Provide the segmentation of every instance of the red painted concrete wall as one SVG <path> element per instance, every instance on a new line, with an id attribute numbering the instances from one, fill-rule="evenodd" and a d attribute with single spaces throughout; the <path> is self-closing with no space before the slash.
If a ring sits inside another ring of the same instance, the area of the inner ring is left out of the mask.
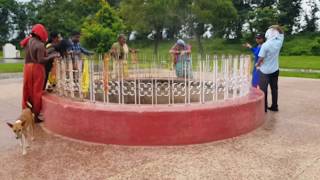
<path id="1" fill-rule="evenodd" d="M 94 104 L 87 102 L 77 102 L 50 94 L 43 95 L 43 110 L 45 118 L 45 127 L 49 130 L 55 133 L 72 138 L 86 141 L 110 144 L 135 145 L 176 145 L 200 143 L 208 142 L 233 137 L 253 130 L 261 125 L 264 121 L 264 101 L 263 94 L 260 90 L 252 89 L 248 96 L 240 98 L 236 100 L 230 100 L 223 102 L 217 102 L 213 104 L 185 105 L 173 105 L 175 106 L 161 105 L 156 106 L 148 105 L 135 106 L 133 105 L 114 105 Z"/>

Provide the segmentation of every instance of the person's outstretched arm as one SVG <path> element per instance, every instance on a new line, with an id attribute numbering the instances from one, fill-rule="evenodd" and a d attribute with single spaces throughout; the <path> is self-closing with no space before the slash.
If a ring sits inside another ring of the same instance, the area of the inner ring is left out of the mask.
<path id="1" fill-rule="evenodd" d="M 94 53 L 84 48 L 80 45 L 80 49 L 81 53 L 82 53 L 89 56 L 90 55 L 94 54 Z"/>

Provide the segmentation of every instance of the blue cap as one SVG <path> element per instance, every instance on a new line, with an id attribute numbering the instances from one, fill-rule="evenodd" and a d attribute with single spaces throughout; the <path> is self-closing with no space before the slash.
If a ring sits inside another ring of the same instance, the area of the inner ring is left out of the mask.
<path id="1" fill-rule="evenodd" d="M 258 35 L 257 33 L 255 37 L 259 39 L 264 39 L 265 38 L 264 35 L 259 33 Z"/>

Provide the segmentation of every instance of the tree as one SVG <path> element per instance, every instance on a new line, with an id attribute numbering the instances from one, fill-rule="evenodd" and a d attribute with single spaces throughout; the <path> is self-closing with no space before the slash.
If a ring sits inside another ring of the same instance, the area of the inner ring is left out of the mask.
<path id="1" fill-rule="evenodd" d="M 182 28 L 182 26 L 187 26 L 187 25 L 191 26 L 187 23 L 189 23 L 191 11 L 189 6 L 190 0 L 184 0 L 186 1 L 180 0 L 172 0 L 169 11 L 172 14 L 170 19 L 169 19 L 167 27 L 168 37 L 173 39 L 179 36 L 180 35 L 180 31 Z M 187 32 L 186 32 L 184 33 L 191 34 Z"/>
<path id="2" fill-rule="evenodd" d="M 94 16 L 88 17 L 85 21 L 81 30 L 82 34 L 82 39 L 83 44 L 90 48 L 95 50 L 97 52 L 102 53 L 107 52 L 110 48 L 113 42 L 115 42 L 118 34 L 124 29 L 124 24 L 120 18 L 107 2 L 101 0 L 101 8 Z"/>
<path id="3" fill-rule="evenodd" d="M 308 4 L 311 8 L 311 13 L 308 17 L 307 13 L 304 18 L 305 18 L 306 24 L 306 25 L 303 29 L 304 32 L 316 32 L 317 30 L 317 22 L 319 19 L 318 15 L 317 17 L 317 13 L 319 10 L 319 8 L 315 1 L 308 1 Z"/>
<path id="4" fill-rule="evenodd" d="M 251 0 L 251 1 L 250 3 L 255 6 L 259 8 L 271 7 L 271 6 L 275 5 L 278 0 Z"/>
<path id="5" fill-rule="evenodd" d="M 121 0 L 107 0 L 107 1 L 111 7 L 119 7 Z"/>
<path id="6" fill-rule="evenodd" d="M 172 20 L 175 14 L 171 11 L 175 1 L 169 0 L 147 0 L 149 1 L 143 0 L 122 0 L 120 4 L 120 8 L 121 14 L 125 21 L 132 29 L 144 32 L 148 32 L 155 31 L 154 40 L 154 53 L 156 54 L 158 50 L 158 44 L 162 37 L 162 30 L 166 27 L 170 26 L 170 21 L 172 24 Z"/>
<path id="7" fill-rule="evenodd" d="M 28 18 L 27 13 L 27 8 L 26 4 L 22 3 L 19 3 L 17 7 L 14 11 L 15 15 L 14 13 L 13 21 L 16 26 L 15 29 L 14 29 L 17 34 L 16 40 L 18 41 L 23 39 L 26 35 L 27 31 Z"/>
<path id="8" fill-rule="evenodd" d="M 203 53 L 203 49 L 201 41 L 201 37 L 204 32 L 205 32 L 204 25 L 205 24 L 212 24 L 215 31 L 218 32 L 225 29 L 230 26 L 233 20 L 236 19 L 237 15 L 236 9 L 234 7 L 231 0 L 193 0 L 190 5 L 191 7 L 191 26 L 192 28 L 198 44 L 200 53 Z"/>
<path id="9" fill-rule="evenodd" d="M 270 26 L 274 24 L 278 24 L 279 14 L 277 9 L 272 7 L 267 7 L 263 8 L 257 8 L 252 12 L 250 14 L 250 19 L 249 24 L 250 22 L 250 27 L 252 28 L 252 32 L 265 32 L 268 28 Z"/>
<path id="10" fill-rule="evenodd" d="M 302 0 L 279 0 L 278 5 L 279 6 L 277 6 L 280 12 L 279 19 L 279 24 L 285 27 L 285 28 L 289 34 L 291 34 L 294 26 L 295 26 L 297 22 L 297 18 L 300 16 L 301 6 Z"/>
<path id="11" fill-rule="evenodd" d="M 237 19 L 232 22 L 233 26 L 232 24 L 231 30 L 235 32 L 237 40 L 242 38 L 242 32 L 243 26 L 247 21 L 249 18 L 249 14 L 252 9 L 249 2 L 246 0 L 233 0 L 234 7 L 236 8 L 238 15 Z"/>
<path id="12" fill-rule="evenodd" d="M 0 44 L 1 46 L 9 40 L 10 36 L 10 32 L 12 32 L 14 28 L 12 19 L 14 14 L 14 9 L 19 5 L 13 0 L 0 0 L 0 20 L 1 24 L 0 29 Z"/>
<path id="13" fill-rule="evenodd" d="M 15 23 L 14 33 L 18 35 L 11 41 L 16 45 L 18 45 L 18 44 L 30 31 L 32 26 L 38 22 L 36 16 L 37 10 L 37 6 L 39 3 L 39 1 L 37 0 L 32 0 L 32 1 L 25 3 L 19 2 L 17 7 L 13 10 L 14 12 L 13 19 L 12 17 L 14 25 Z"/>
<path id="14" fill-rule="evenodd" d="M 37 18 L 38 18 L 40 23 L 44 24 L 48 29 L 50 31 L 56 31 L 61 33 L 66 36 L 70 35 L 71 32 L 76 31 L 80 31 L 82 25 L 85 19 L 89 16 L 93 16 L 101 7 L 99 0 L 67 0 L 69 1 L 63 0 L 44 0 L 39 7 Z"/>

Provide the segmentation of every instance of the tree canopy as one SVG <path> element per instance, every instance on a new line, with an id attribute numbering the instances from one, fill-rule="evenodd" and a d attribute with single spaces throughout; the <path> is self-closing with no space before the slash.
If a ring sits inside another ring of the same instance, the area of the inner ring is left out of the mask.
<path id="1" fill-rule="evenodd" d="M 247 37 L 251 37 L 257 32 L 263 32 L 272 24 L 279 24 L 285 27 L 287 34 L 303 32 L 315 32 L 319 31 L 319 9 L 318 4 L 310 0 L 306 5 L 312 10 L 308 13 L 302 11 L 302 0 L 188 0 L 32 0 L 29 2 L 18 2 L 15 0 L 0 0 L 0 46 L 9 41 L 17 44 L 23 38 L 29 33 L 33 24 L 38 23 L 44 24 L 50 32 L 55 31 L 61 33 L 64 37 L 68 37 L 73 31 L 82 31 L 83 36 L 82 40 L 85 45 L 92 49 L 99 51 L 105 51 L 120 32 L 129 34 L 130 31 L 135 30 L 146 39 L 146 35 L 154 31 L 154 52 L 157 52 L 158 43 L 162 40 L 162 32 L 165 28 L 171 39 L 180 37 L 182 28 L 188 36 L 197 40 L 201 52 L 201 40 L 203 33 L 207 30 L 206 25 L 211 23 L 213 35 L 217 37 L 231 38 L 236 40 L 240 40 Z M 307 23 L 302 26 L 300 24 L 301 20 Z"/>
<path id="2" fill-rule="evenodd" d="M 93 16 L 88 17 L 84 22 L 81 30 L 82 34 L 82 42 L 88 47 L 95 50 L 96 51 L 101 53 L 105 52 L 109 50 L 113 42 L 115 42 L 118 34 L 124 29 L 124 25 L 122 21 L 115 11 L 111 8 L 109 4 L 103 1 L 101 1 L 101 9 Z"/>
<path id="3" fill-rule="evenodd" d="M 0 0 L 0 20 L 1 24 L 0 29 L 0 44 L 4 44 L 9 39 L 10 31 L 12 31 L 14 29 L 13 22 L 12 17 L 13 19 L 14 8 L 18 7 L 17 6 L 17 3 L 13 0 Z"/>
<path id="4" fill-rule="evenodd" d="M 154 51 L 156 54 L 159 40 L 161 39 L 163 29 L 170 26 L 173 22 L 173 20 L 176 16 L 174 9 L 175 1 L 169 0 L 147 0 L 149 1 L 141 0 L 122 0 L 120 6 L 121 10 L 121 14 L 125 21 L 132 29 L 144 32 L 145 30 L 150 32 L 154 30 L 155 32 L 155 47 Z"/>
<path id="5" fill-rule="evenodd" d="M 99 3 L 99 0 L 72 0 L 68 1 L 64 0 L 44 0 L 42 4 L 39 5 L 37 18 L 39 23 L 41 23 L 45 25 L 49 31 L 57 31 L 61 33 L 65 36 L 67 36 L 71 33 L 75 31 L 80 31 L 83 23 L 86 18 L 95 14 L 101 7 L 101 3 Z"/>

